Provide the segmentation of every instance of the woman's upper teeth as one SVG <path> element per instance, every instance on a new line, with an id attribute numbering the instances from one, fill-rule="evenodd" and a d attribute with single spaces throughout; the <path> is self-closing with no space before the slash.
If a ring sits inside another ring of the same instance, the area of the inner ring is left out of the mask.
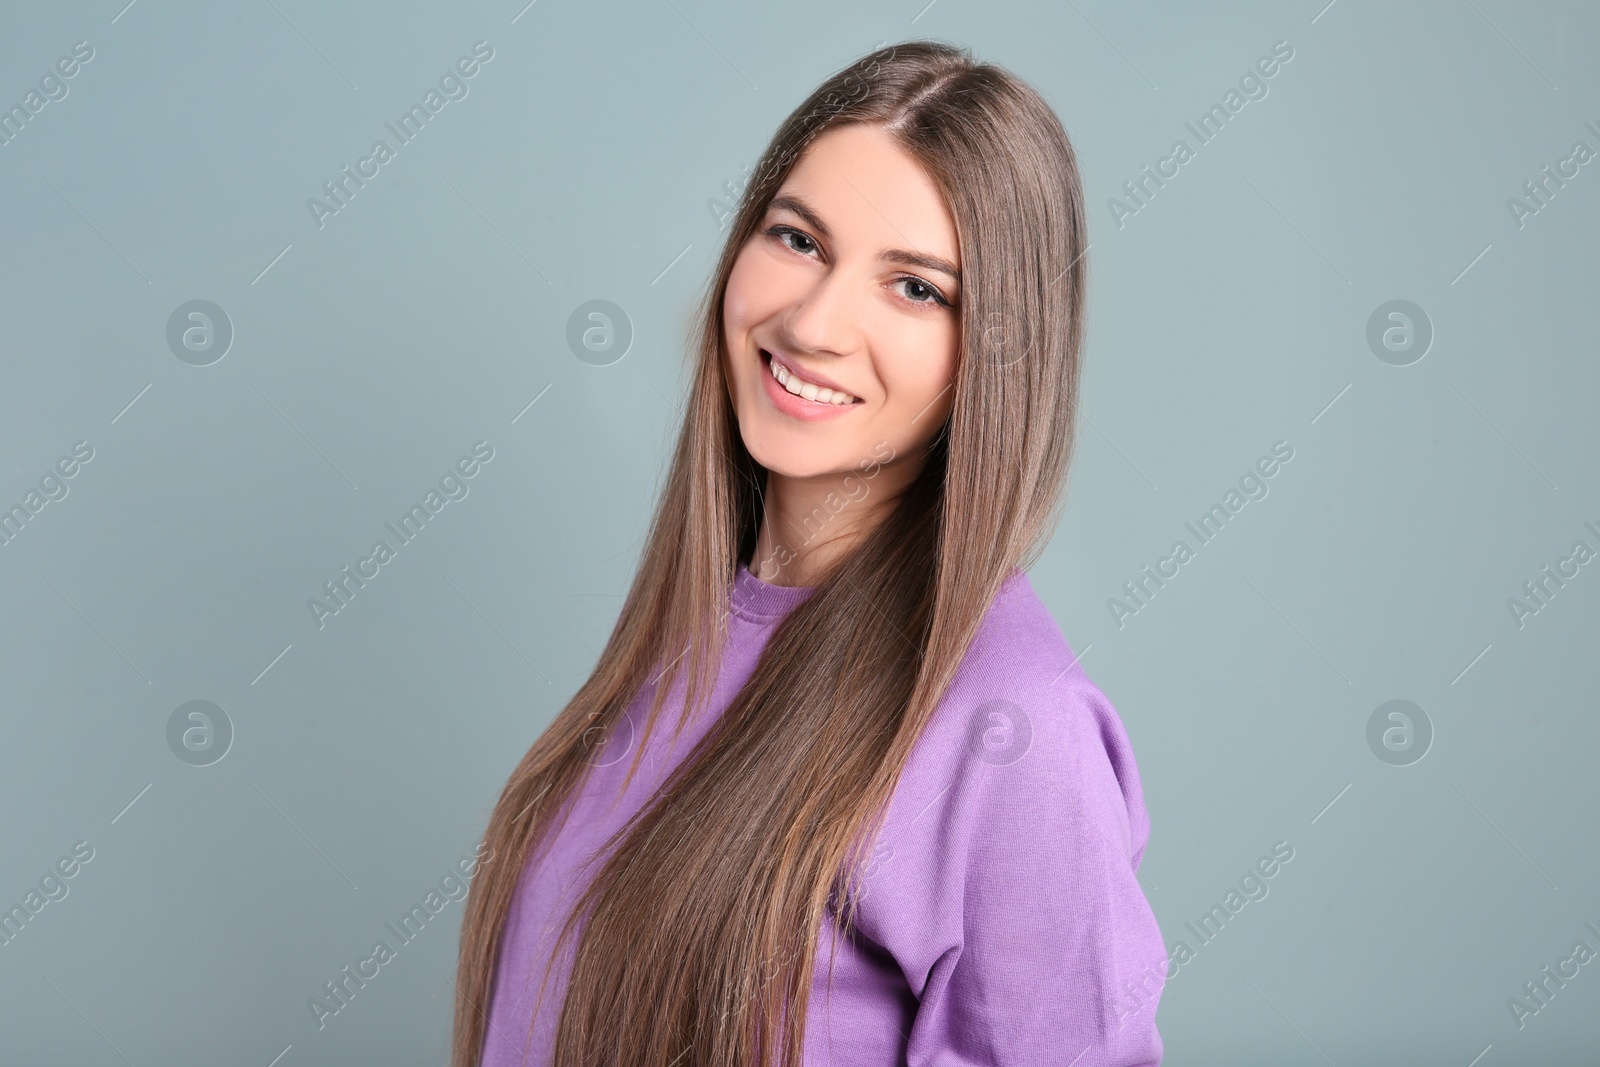
<path id="1" fill-rule="evenodd" d="M 842 405 L 855 402 L 857 398 L 850 394 L 817 386 L 809 382 L 803 382 L 776 360 L 769 357 L 769 364 L 774 377 L 788 392 L 816 402 Z"/>

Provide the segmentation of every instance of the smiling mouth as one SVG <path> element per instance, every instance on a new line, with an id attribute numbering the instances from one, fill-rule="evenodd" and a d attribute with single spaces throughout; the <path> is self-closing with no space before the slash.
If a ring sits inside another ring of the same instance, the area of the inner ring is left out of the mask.
<path id="1" fill-rule="evenodd" d="M 841 391 L 818 386 L 802 380 L 773 358 L 767 350 L 761 348 L 760 356 L 769 373 L 787 392 L 813 402 L 841 406 L 864 402 L 861 398 Z"/>

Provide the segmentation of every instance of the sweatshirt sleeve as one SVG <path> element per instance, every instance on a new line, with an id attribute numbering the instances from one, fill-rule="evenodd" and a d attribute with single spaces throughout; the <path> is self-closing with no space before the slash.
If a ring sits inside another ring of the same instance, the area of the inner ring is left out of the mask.
<path id="1" fill-rule="evenodd" d="M 1077 668 L 1053 683 L 999 685 L 1005 696 L 959 694 L 943 727 L 934 733 L 906 799 L 926 813 L 896 828 L 900 842 L 881 874 L 889 892 L 877 898 L 878 936 L 887 938 L 919 1000 L 907 1042 L 907 1067 L 1157 1067 L 1164 1051 L 1154 1018 L 1168 967 L 1161 935 L 1136 873 L 1150 832 L 1134 758 L 1122 724 L 1106 699 Z M 919 915 L 919 924 L 904 922 L 907 912 Z M 884 916 L 891 903 L 901 916 Z"/>

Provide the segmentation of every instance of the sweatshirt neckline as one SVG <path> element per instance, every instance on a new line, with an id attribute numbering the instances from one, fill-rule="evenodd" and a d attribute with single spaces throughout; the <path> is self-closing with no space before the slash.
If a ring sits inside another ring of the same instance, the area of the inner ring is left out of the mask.
<path id="1" fill-rule="evenodd" d="M 731 611 L 751 621 L 765 622 L 782 617 L 809 597 L 817 587 L 813 586 L 784 586 L 771 583 L 756 577 L 742 561 L 735 575 Z"/>

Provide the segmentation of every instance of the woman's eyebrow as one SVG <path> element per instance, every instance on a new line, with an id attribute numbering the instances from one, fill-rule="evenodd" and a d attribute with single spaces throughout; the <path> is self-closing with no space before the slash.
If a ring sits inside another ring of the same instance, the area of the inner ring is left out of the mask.
<path id="1" fill-rule="evenodd" d="M 954 264 L 943 258 L 907 250 L 890 248 L 882 250 L 879 254 L 880 259 L 945 274 L 958 283 L 961 279 L 960 273 Z M 825 239 L 832 239 L 831 231 L 816 213 L 800 198 L 790 193 L 774 197 L 769 204 L 769 210 L 787 210 L 799 216 Z"/>

